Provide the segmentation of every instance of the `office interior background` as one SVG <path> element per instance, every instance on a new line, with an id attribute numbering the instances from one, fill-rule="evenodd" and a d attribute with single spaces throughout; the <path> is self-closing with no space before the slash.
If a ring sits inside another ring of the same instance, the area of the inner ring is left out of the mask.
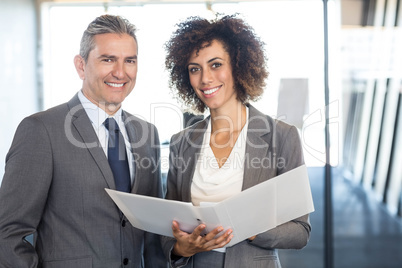
<path id="1" fill-rule="evenodd" d="M 330 207 L 333 239 L 331 243 L 332 266 L 341 268 L 350 267 L 402 267 L 402 107 L 401 98 L 402 86 L 402 0 L 327 0 L 328 57 L 325 57 L 323 0 L 200 1 L 196 0 L 113 0 L 105 1 L 53 0 L 1 0 L 0 5 L 0 79 L 1 83 L 0 98 L 0 158 L 3 164 L 0 170 L 0 182 L 4 172 L 4 161 L 18 123 L 26 116 L 67 101 L 80 89 L 81 83 L 73 64 L 73 57 L 78 54 L 81 35 L 89 23 L 97 16 L 105 13 L 122 15 L 136 25 L 139 45 L 139 68 L 136 87 L 123 104 L 124 109 L 155 124 L 158 128 L 162 143 L 162 168 L 165 173 L 168 167 L 167 155 L 170 136 L 184 128 L 183 107 L 179 106 L 168 87 L 168 76 L 164 69 L 164 44 L 174 29 L 175 24 L 188 16 L 197 15 L 213 18 L 215 13 L 231 14 L 239 11 L 266 44 L 270 74 L 263 98 L 252 104 L 264 113 L 298 126 L 301 135 L 306 163 L 309 168 L 310 180 L 316 210 L 311 215 L 312 235 L 308 246 L 301 251 L 280 250 L 283 267 L 328 267 L 325 212 L 324 167 L 329 164 L 331 168 L 332 203 Z M 325 103 L 325 86 L 329 89 Z M 325 73 L 324 62 L 329 65 Z M 325 135 L 326 127 L 330 135 Z M 326 146 L 326 137 L 330 146 Z"/>

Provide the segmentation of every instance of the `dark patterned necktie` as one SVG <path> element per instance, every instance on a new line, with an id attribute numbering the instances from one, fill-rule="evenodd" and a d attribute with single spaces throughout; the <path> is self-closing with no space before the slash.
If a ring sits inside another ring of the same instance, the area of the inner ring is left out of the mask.
<path id="1" fill-rule="evenodd" d="M 104 123 L 109 132 L 108 147 L 108 161 L 113 173 L 114 178 L 116 186 L 116 190 L 126 192 L 131 192 L 131 183 L 130 174 L 125 145 L 124 139 L 114 118 L 107 118 Z"/>

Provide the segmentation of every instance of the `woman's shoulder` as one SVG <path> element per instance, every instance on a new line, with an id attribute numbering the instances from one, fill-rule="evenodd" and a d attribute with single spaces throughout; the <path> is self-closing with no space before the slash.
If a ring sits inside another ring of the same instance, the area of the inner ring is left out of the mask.
<path id="1" fill-rule="evenodd" d="M 297 131 L 296 127 L 276 118 L 274 118 L 261 112 L 257 109 L 251 105 L 248 105 L 250 113 L 250 115 L 249 119 L 250 123 L 249 128 L 251 127 L 257 129 L 263 129 L 267 131 L 268 132 L 273 132 L 277 134 L 283 133 L 287 133 L 290 131 Z"/>
<path id="2" fill-rule="evenodd" d="M 176 144 L 183 140 L 196 140 L 199 136 L 204 134 L 207 128 L 210 117 L 209 116 L 204 119 L 195 123 L 172 135 L 170 144 L 174 143 Z"/>
<path id="3" fill-rule="evenodd" d="M 208 125 L 208 124 L 210 117 L 210 116 L 207 117 L 193 124 L 174 134 L 173 137 L 191 135 L 189 134 L 194 133 L 200 131 L 204 132 Z"/>

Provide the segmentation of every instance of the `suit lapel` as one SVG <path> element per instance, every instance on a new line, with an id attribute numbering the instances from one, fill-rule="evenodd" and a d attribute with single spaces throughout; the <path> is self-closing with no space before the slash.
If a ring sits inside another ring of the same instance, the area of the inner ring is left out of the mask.
<path id="1" fill-rule="evenodd" d="M 131 144 L 130 149 L 134 162 L 134 184 L 131 191 L 133 193 L 137 192 L 139 185 L 140 180 L 136 178 L 141 178 L 141 168 L 138 164 L 141 159 L 136 159 L 141 155 L 146 155 L 146 152 L 143 152 L 144 148 L 145 147 L 141 145 L 146 141 L 141 141 L 141 138 L 147 138 L 149 134 L 143 133 L 148 130 L 147 125 L 143 125 L 140 121 L 136 120 L 134 116 L 130 116 L 124 111 L 122 111 L 123 119 L 124 120 L 127 133 L 130 143 Z"/>
<path id="2" fill-rule="evenodd" d="M 204 134 L 208 125 L 209 117 L 197 124 L 186 132 L 184 138 L 186 142 L 183 149 L 183 160 L 187 166 L 183 172 L 182 196 L 183 200 L 187 202 L 191 202 L 191 185 L 193 176 L 200 152 L 201 148 L 203 142 Z"/>
<path id="3" fill-rule="evenodd" d="M 68 103 L 68 106 L 70 111 L 69 116 L 71 116 L 71 122 L 74 127 L 82 139 L 83 142 L 76 145 L 86 147 L 92 156 L 102 173 L 107 185 L 111 189 L 116 189 L 115 184 L 112 172 L 104 152 L 100 145 L 96 134 L 92 126 L 92 124 L 79 100 L 77 93 Z"/>
<path id="4" fill-rule="evenodd" d="M 266 160 L 269 147 L 269 145 L 265 136 L 270 134 L 271 127 L 268 121 L 267 116 L 261 113 L 251 105 L 247 105 L 249 106 L 249 118 L 246 149 L 244 167 L 244 173 L 242 190 L 249 188 L 261 182 L 264 179 L 260 176 L 261 168 L 253 168 L 252 164 L 257 162 Z"/>
<path id="5" fill-rule="evenodd" d="M 244 173 L 242 190 L 249 188 L 263 181 L 264 177 L 260 176 L 261 170 L 260 168 L 253 168 L 252 161 L 260 161 L 267 160 L 269 145 L 267 141 L 271 132 L 272 127 L 268 120 L 268 117 L 260 112 L 251 105 L 248 105 L 249 109 L 249 120 L 247 136 L 247 141 L 244 166 Z M 183 161 L 191 161 L 183 172 L 182 195 L 183 201 L 190 202 L 191 200 L 191 184 L 204 136 L 210 117 L 209 117 L 189 129 L 184 135 L 183 139 L 186 141 L 183 150 Z"/>

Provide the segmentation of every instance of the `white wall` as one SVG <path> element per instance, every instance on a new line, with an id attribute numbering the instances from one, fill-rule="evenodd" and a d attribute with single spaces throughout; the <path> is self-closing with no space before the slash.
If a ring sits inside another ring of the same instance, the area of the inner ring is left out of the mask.
<path id="1" fill-rule="evenodd" d="M 36 17 L 34 0 L 0 0 L 0 56 L 1 60 L 0 69 L 0 130 L 0 183 L 3 177 L 5 162 L 5 157 L 11 144 L 14 133 L 18 125 L 22 118 L 38 110 L 37 70 L 36 41 Z"/>

